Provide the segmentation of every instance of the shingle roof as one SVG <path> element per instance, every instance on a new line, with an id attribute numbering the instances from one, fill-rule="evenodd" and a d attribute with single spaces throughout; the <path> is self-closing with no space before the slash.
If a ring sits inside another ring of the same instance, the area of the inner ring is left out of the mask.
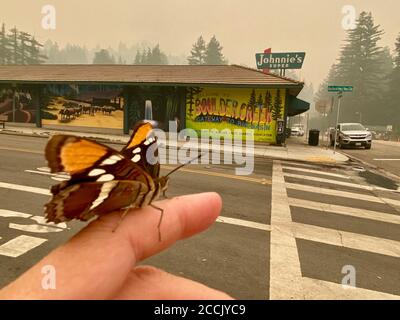
<path id="1" fill-rule="evenodd" d="M 263 87 L 267 86 L 274 87 L 291 87 L 300 91 L 303 86 L 303 83 L 290 79 L 271 74 L 266 74 L 260 71 L 253 69 L 236 65 L 222 65 L 215 66 L 203 65 L 199 66 L 185 65 L 96 65 L 12 65 L 8 66 L 0 66 L 0 82 L 21 82 L 50 83 L 65 82 L 92 83 L 102 82 L 109 83 L 152 84 L 197 85 L 211 85 L 244 86 Z"/>

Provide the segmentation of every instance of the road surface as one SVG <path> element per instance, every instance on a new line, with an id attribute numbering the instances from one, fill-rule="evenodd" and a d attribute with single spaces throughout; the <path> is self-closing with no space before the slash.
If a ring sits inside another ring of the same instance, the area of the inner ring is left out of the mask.
<path id="1" fill-rule="evenodd" d="M 357 158 L 382 169 L 390 173 L 400 177 L 400 142 L 382 141 L 377 140 L 373 141 L 373 145 L 371 150 L 359 149 L 344 149 L 343 151 L 344 153 Z"/>
<path id="2" fill-rule="evenodd" d="M 175 274 L 199 281 L 241 299 L 400 299 L 400 194 L 372 185 L 350 166 L 328 166 L 312 163 L 287 162 L 269 159 L 257 159 L 254 173 L 246 178 L 234 175 L 233 166 L 190 166 L 176 173 L 170 181 L 169 196 L 209 191 L 219 192 L 223 199 L 223 209 L 220 219 L 207 231 L 192 238 L 178 243 L 170 249 L 144 262 L 164 269 Z M 10 282 L 56 247 L 63 243 L 85 226 L 84 222 L 75 222 L 56 226 L 43 224 L 43 206 L 48 200 L 47 189 L 61 177 L 49 174 L 42 154 L 47 139 L 0 134 L 0 287 Z M 351 290 L 341 285 L 343 283 L 357 286 Z M 105 251 L 104 259 L 110 258 Z M 171 166 L 162 170 L 168 172 Z"/>

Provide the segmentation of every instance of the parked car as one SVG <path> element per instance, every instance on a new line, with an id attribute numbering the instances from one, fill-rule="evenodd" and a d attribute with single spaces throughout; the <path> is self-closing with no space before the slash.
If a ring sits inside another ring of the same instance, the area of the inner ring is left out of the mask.
<path id="1" fill-rule="evenodd" d="M 362 124 L 358 123 L 340 123 L 337 128 L 337 136 L 336 143 L 339 148 L 350 147 L 365 147 L 365 149 L 371 149 L 372 143 L 372 133 L 367 130 Z M 334 128 L 330 133 L 330 145 L 334 147 L 335 135 L 336 130 Z"/>
<path id="2" fill-rule="evenodd" d="M 291 128 L 291 135 L 294 136 L 300 136 L 300 137 L 304 136 L 304 131 L 301 127 L 295 126 Z"/>

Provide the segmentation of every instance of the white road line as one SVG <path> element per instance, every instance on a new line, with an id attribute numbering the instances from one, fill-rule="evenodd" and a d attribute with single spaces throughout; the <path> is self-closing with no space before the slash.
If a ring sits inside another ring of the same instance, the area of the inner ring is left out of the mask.
<path id="1" fill-rule="evenodd" d="M 66 174 L 55 174 L 48 172 L 32 170 L 24 170 L 24 172 L 37 174 L 49 176 L 54 180 L 59 181 L 66 181 L 70 179 L 70 176 Z"/>
<path id="2" fill-rule="evenodd" d="M 38 233 L 47 233 L 60 232 L 64 231 L 64 229 L 35 224 L 27 225 L 10 223 L 8 228 L 13 229 L 27 232 Z"/>
<path id="3" fill-rule="evenodd" d="M 273 165 L 271 213 L 271 228 L 270 273 L 270 300 L 291 299 L 303 299 L 304 293 L 301 283 L 301 269 L 296 242 L 291 230 L 292 220 L 286 191 L 284 178 L 280 161 L 274 161 Z"/>
<path id="4" fill-rule="evenodd" d="M 51 195 L 50 191 L 47 189 L 33 187 L 21 185 L 13 184 L 8 183 L 0 182 L 0 188 L 10 189 L 14 190 L 27 192 L 39 194 L 44 195 Z"/>
<path id="5" fill-rule="evenodd" d="M 321 211 L 333 213 L 355 217 L 360 218 L 380 221 L 395 224 L 400 224 L 400 215 L 387 214 L 385 213 L 369 210 L 360 209 L 349 207 L 322 203 L 305 200 L 292 198 L 289 198 L 289 205 L 308 209 Z"/>
<path id="6" fill-rule="evenodd" d="M 323 188 L 305 185 L 293 183 L 286 183 L 286 187 L 289 189 L 299 190 L 300 191 L 311 192 L 316 194 L 320 194 L 332 196 L 337 196 L 352 199 L 357 199 L 384 204 L 385 202 L 379 198 L 376 197 L 371 195 L 360 194 L 332 189 Z"/>
<path id="7" fill-rule="evenodd" d="M 400 161 L 400 159 L 372 159 L 375 161 Z"/>
<path id="8" fill-rule="evenodd" d="M 316 170 L 302 168 L 287 166 L 282 166 L 282 168 L 300 172 L 310 173 L 314 173 L 325 176 L 336 177 L 346 179 L 351 179 L 350 177 L 345 175 L 334 173 L 327 172 Z"/>
<path id="9" fill-rule="evenodd" d="M 9 210 L 1 209 L 0 210 L 0 217 L 10 218 L 14 217 L 19 218 L 28 218 L 32 217 L 32 215 L 24 213 Z"/>
<path id="10" fill-rule="evenodd" d="M 321 169 L 321 166 L 320 166 L 316 164 L 302 163 L 292 162 L 284 161 L 282 160 L 281 162 L 282 166 L 292 166 L 291 168 L 305 167 L 313 169 Z"/>
<path id="11" fill-rule="evenodd" d="M 270 231 L 271 229 L 272 228 L 268 225 L 245 220 L 232 218 L 226 217 L 219 217 L 217 220 L 217 222 L 222 223 L 229 224 L 256 229 L 266 231 Z"/>
<path id="12" fill-rule="evenodd" d="M 271 230 L 269 225 L 267 225 L 254 222 L 238 219 L 224 217 L 220 217 L 218 222 L 224 223 L 247 227 L 267 231 Z M 4 188 L 9 189 L 34 193 L 46 195 L 51 195 L 51 193 L 46 189 L 25 186 L 0 182 L 0 188 Z M 55 227 L 66 228 L 66 225 L 57 225 Z M 0 217 L 2 211 L 0 209 Z M 12 214 L 10 210 L 10 214 Z M 42 222 L 39 223 L 43 224 Z"/>
<path id="13" fill-rule="evenodd" d="M 346 289 L 340 284 L 304 277 L 303 280 L 303 285 L 305 289 L 305 299 L 310 300 L 399 300 L 400 296 L 394 295 L 387 293 L 370 290 L 362 288 L 356 288 Z"/>
<path id="14" fill-rule="evenodd" d="M 400 258 L 400 242 L 392 240 L 379 238 L 370 236 L 347 232 L 316 226 L 297 223 L 293 223 L 293 227 L 292 229 L 296 238 L 332 245 L 340 247 L 349 248 L 363 251 L 367 251 L 372 253 L 386 255 L 398 258 Z"/>
<path id="15" fill-rule="evenodd" d="M 389 204 L 391 204 L 400 208 L 400 201 L 398 200 L 387 198 L 380 198 L 384 200 L 383 201 Z"/>
<path id="16" fill-rule="evenodd" d="M 0 255 L 16 258 L 33 249 L 39 246 L 48 240 L 46 239 L 22 235 L 5 243 L 0 246 Z"/>
<path id="17" fill-rule="evenodd" d="M 289 177 L 302 179 L 310 181 L 322 182 L 334 184 L 343 186 L 347 186 L 360 189 L 372 191 L 377 190 L 387 191 L 389 192 L 393 192 L 395 193 L 400 191 L 396 190 L 393 190 L 384 188 L 367 186 L 368 185 L 362 185 L 354 183 L 345 182 L 334 180 L 309 176 L 296 174 L 287 173 L 283 173 L 285 177 Z"/>

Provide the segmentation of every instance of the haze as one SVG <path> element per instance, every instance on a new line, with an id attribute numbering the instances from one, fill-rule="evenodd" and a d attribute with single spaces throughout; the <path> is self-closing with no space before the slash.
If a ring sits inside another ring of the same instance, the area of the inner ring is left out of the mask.
<path id="1" fill-rule="evenodd" d="M 315 88 L 323 80 L 338 54 L 345 32 L 340 25 L 343 17 L 342 10 L 344 5 L 354 5 L 358 14 L 363 10 L 372 12 L 376 23 L 381 25 L 386 32 L 380 44 L 393 49 L 396 37 L 400 31 L 400 20 L 398 16 L 400 9 L 400 2 L 396 0 L 321 1 L 309 0 L 298 1 L 292 0 L 269 1 L 265 0 L 204 0 L 200 1 L 176 0 L 112 0 L 68 0 L 34 1 L 16 0 L 2 2 L 2 19 L 10 29 L 14 24 L 18 29 L 32 33 L 42 42 L 51 39 L 63 46 L 67 43 L 85 45 L 89 48 L 96 47 L 117 47 L 120 41 L 129 45 L 145 41 L 151 44 L 159 43 L 162 50 L 168 54 L 179 55 L 188 55 L 193 44 L 200 34 L 207 40 L 214 34 L 224 47 L 223 51 L 230 64 L 243 64 L 255 68 L 255 54 L 271 46 L 274 52 L 297 51 L 305 51 L 307 54 L 303 70 L 299 73 L 302 79 L 313 83 Z M 54 5 L 57 11 L 57 30 L 44 30 L 41 26 L 41 7 L 47 4 Z"/>

